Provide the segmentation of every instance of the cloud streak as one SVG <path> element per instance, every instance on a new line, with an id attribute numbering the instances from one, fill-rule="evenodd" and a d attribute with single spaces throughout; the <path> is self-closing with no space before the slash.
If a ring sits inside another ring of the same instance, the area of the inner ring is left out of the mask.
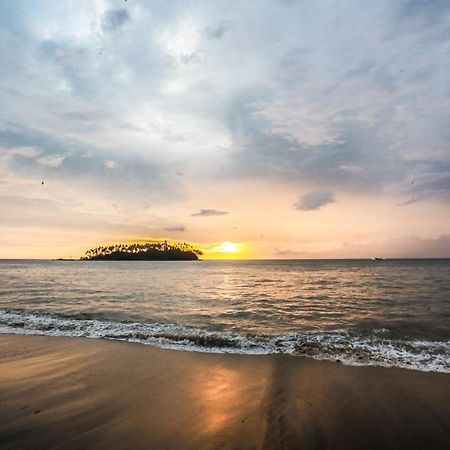
<path id="1" fill-rule="evenodd" d="M 181 225 L 177 226 L 172 226 L 164 228 L 165 231 L 172 232 L 184 232 L 186 231 L 186 227 L 185 227 Z"/>
<path id="2" fill-rule="evenodd" d="M 228 215 L 229 213 L 230 212 L 214 209 L 201 209 L 199 212 L 191 214 L 191 216 L 196 217 L 204 217 L 219 216 Z"/>

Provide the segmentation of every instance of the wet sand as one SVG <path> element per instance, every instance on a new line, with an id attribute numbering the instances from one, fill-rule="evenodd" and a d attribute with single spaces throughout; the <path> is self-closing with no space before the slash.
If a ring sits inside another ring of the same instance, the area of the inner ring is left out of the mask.
<path id="1" fill-rule="evenodd" d="M 0 335 L 0 448 L 5 449 L 97 448 L 104 449 L 413 449 L 450 449 L 450 375 L 393 369 L 347 367 L 340 364 L 279 355 L 269 356 L 246 356 L 190 353 L 165 350 L 134 344 L 83 339 Z"/>

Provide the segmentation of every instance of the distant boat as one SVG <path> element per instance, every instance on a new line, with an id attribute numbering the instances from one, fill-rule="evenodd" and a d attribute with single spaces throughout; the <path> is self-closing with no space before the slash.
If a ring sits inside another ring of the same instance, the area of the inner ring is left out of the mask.
<path id="1" fill-rule="evenodd" d="M 385 258 L 379 257 L 372 257 L 371 260 L 376 261 L 380 261 L 385 260 Z"/>

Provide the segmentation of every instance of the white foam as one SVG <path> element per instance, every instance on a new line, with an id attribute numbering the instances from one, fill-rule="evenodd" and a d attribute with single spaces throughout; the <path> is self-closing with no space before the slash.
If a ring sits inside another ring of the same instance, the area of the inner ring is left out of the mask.
<path id="1" fill-rule="evenodd" d="M 395 367 L 425 371 L 450 373 L 450 341 L 389 340 L 382 338 L 374 329 L 374 335 L 370 337 L 355 336 L 344 330 L 336 330 L 324 332 L 315 332 L 291 333 L 280 335 L 249 335 L 221 332 L 211 332 L 173 324 L 157 323 L 126 323 L 102 321 L 93 319 L 81 319 L 60 317 L 34 313 L 0 310 L 0 333 L 55 336 L 82 337 L 98 339 L 112 339 L 138 343 L 179 350 L 216 353 L 264 354 L 280 353 L 310 357 L 321 360 L 339 361 L 344 364 L 358 366 L 372 366 Z"/>

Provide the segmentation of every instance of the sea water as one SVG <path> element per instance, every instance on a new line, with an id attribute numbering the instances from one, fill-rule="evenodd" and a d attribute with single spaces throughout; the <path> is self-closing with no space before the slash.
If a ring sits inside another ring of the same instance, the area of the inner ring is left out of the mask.
<path id="1" fill-rule="evenodd" d="M 450 260 L 271 260 L 249 261 L 193 261 L 189 262 L 0 260 L 0 333 L 29 334 L 114 339 L 180 350 L 253 354 L 281 353 L 337 361 L 352 365 L 374 365 L 450 373 Z"/>

